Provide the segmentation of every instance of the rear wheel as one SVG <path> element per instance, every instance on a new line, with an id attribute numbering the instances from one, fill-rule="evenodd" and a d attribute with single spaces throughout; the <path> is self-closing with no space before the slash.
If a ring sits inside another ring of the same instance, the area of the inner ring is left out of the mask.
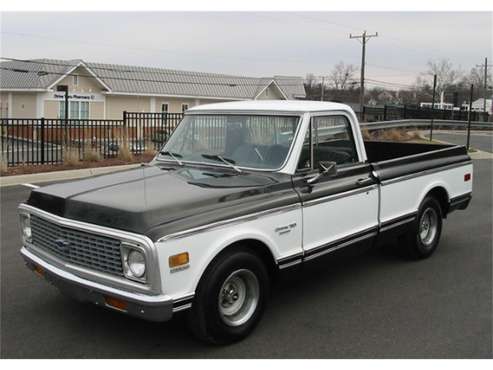
<path id="1" fill-rule="evenodd" d="M 189 315 L 189 326 L 192 331 L 199 339 L 213 343 L 228 343 L 240 340 L 247 336 L 253 329 L 261 318 L 266 302 L 269 286 L 269 277 L 266 267 L 260 258 L 247 249 L 242 249 L 222 254 L 209 266 L 199 284 Z"/>
<path id="2" fill-rule="evenodd" d="M 413 258 L 418 259 L 426 258 L 432 255 L 438 246 L 441 234 L 442 226 L 442 212 L 440 204 L 433 196 L 427 196 L 422 202 L 418 212 L 417 221 L 411 230 L 405 236 L 405 248 L 408 255 Z"/>

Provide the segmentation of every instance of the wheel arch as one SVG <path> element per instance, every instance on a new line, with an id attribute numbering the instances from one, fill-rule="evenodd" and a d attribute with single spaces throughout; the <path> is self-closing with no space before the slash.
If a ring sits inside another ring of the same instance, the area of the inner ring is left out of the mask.
<path id="1" fill-rule="evenodd" d="M 428 196 L 434 197 L 439 203 L 443 213 L 442 215 L 444 219 L 447 215 L 449 210 L 449 202 L 450 198 L 449 193 L 446 188 L 443 184 L 435 184 L 429 188 L 428 188 L 424 196 L 422 197 L 421 202 Z"/>

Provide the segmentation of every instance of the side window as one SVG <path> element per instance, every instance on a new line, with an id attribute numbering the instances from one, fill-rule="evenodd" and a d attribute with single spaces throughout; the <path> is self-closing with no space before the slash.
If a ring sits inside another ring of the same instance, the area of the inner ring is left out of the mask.
<path id="1" fill-rule="evenodd" d="M 349 120 L 344 116 L 337 116 L 325 116 L 313 117 L 312 122 L 313 160 L 314 168 L 317 168 L 320 161 L 332 161 L 340 165 L 357 162 L 358 158 L 355 148 L 354 141 Z"/>
<path id="2" fill-rule="evenodd" d="M 341 165 L 358 162 L 358 157 L 355 146 L 350 124 L 346 116 L 320 116 L 311 118 L 309 129 L 306 134 L 298 165 L 298 170 L 311 169 L 317 169 L 320 161 L 331 161 Z"/>

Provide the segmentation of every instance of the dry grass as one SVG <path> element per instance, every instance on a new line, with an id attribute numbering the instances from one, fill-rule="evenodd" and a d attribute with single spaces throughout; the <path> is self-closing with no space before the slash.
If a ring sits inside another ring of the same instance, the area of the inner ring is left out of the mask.
<path id="1" fill-rule="evenodd" d="M 125 145 L 125 144 L 120 147 L 117 158 L 120 160 L 127 162 L 129 162 L 133 161 L 134 157 L 128 146 L 128 145 Z"/>
<path id="2" fill-rule="evenodd" d="M 79 152 L 78 149 L 71 147 L 64 147 L 63 152 L 63 164 L 67 166 L 77 166 L 80 162 Z"/>
<path id="3" fill-rule="evenodd" d="M 83 159 L 84 161 L 93 162 L 97 162 L 101 161 L 101 155 L 99 151 L 93 148 L 89 145 L 84 146 Z"/>
<path id="4" fill-rule="evenodd" d="M 0 173 L 4 173 L 7 172 L 8 168 L 8 164 L 6 158 L 2 155 L 0 155 Z"/>
<path id="5" fill-rule="evenodd" d="M 158 151 L 154 149 L 154 143 L 150 141 L 146 141 L 145 146 L 146 149 L 145 150 L 143 154 L 147 156 L 155 156 L 157 152 Z"/>
<path id="6" fill-rule="evenodd" d="M 364 128 L 361 130 L 362 134 L 364 140 L 371 140 L 372 138 L 372 136 L 370 132 L 367 128 Z"/>
<path id="7" fill-rule="evenodd" d="M 369 132 L 364 128 L 362 132 L 363 134 L 364 140 L 397 141 L 403 141 L 420 140 L 419 132 L 409 132 L 404 129 L 400 129 L 394 128 L 392 129 L 384 130 L 380 130 Z"/>

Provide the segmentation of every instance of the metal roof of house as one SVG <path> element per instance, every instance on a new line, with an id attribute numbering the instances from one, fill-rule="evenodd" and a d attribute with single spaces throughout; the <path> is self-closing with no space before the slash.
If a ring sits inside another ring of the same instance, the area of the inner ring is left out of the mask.
<path id="1" fill-rule="evenodd" d="M 211 73 L 183 71 L 159 68 L 134 66 L 86 62 L 79 60 L 34 59 L 27 61 L 4 61 L 0 63 L 0 89 L 5 90 L 25 89 L 32 90 L 40 89 L 44 90 L 51 89 L 55 83 L 78 67 L 84 68 L 104 85 L 110 94 L 127 94 L 208 97 L 234 99 L 253 99 L 263 91 L 267 86 L 272 85 L 280 89 L 282 94 L 289 99 L 304 98 L 305 94 L 302 77 L 284 76 L 263 77 L 261 78 Z"/>

